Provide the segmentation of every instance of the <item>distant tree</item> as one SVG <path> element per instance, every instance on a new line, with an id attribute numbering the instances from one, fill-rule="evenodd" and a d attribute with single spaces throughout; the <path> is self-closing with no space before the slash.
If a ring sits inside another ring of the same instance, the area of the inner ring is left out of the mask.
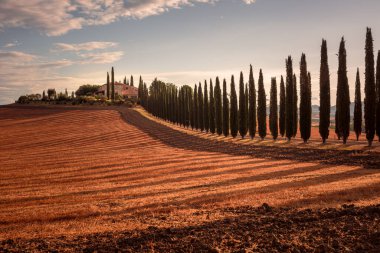
<path id="1" fill-rule="evenodd" d="M 238 131 L 238 106 L 237 97 L 234 79 L 234 77 L 232 74 L 231 81 L 231 99 L 230 116 L 230 120 L 231 134 L 234 139 L 237 135 Z"/>
<path id="2" fill-rule="evenodd" d="M 194 122 L 194 127 L 195 129 L 199 129 L 199 119 L 198 102 L 198 92 L 197 85 L 195 85 L 194 90 L 193 106 Z"/>
<path id="3" fill-rule="evenodd" d="M 360 80 L 359 69 L 358 67 L 356 76 L 355 93 L 355 98 L 354 117 L 354 129 L 356 136 L 357 142 L 359 139 L 359 137 L 362 131 L 362 107 L 361 94 L 361 90 L 360 85 L 361 87 Z"/>
<path id="4" fill-rule="evenodd" d="M 42 100 L 46 100 L 46 98 L 45 89 L 42 94 Z"/>
<path id="5" fill-rule="evenodd" d="M 246 119 L 246 134 L 247 134 L 249 126 L 249 98 L 248 84 L 246 82 L 245 89 L 245 105 L 246 117 L 245 115 Z"/>
<path id="6" fill-rule="evenodd" d="M 100 86 L 98 85 L 93 85 L 87 84 L 85 85 L 81 85 L 76 92 L 75 91 L 76 96 L 91 96 L 93 95 L 99 90 Z M 49 89 L 48 92 L 49 94 Z M 55 92 L 54 93 L 55 95 Z"/>
<path id="7" fill-rule="evenodd" d="M 230 116 L 229 101 L 227 91 L 227 86 L 225 78 L 223 81 L 223 132 L 224 136 L 228 136 L 230 132 Z"/>
<path id="8" fill-rule="evenodd" d="M 221 135 L 223 132 L 223 116 L 222 109 L 223 111 L 222 100 L 222 95 L 220 86 L 220 82 L 218 77 L 216 77 L 216 81 L 214 94 L 215 98 L 215 113 L 216 131 L 218 135 Z"/>
<path id="9" fill-rule="evenodd" d="M 107 98 L 109 101 L 110 97 L 110 79 L 108 71 L 107 73 L 107 77 L 106 92 Z"/>
<path id="10" fill-rule="evenodd" d="M 350 100 L 348 80 L 347 76 L 346 55 L 345 42 L 343 37 L 340 44 L 339 55 L 338 80 L 337 91 L 337 123 L 336 123 L 339 134 L 343 139 L 343 143 L 346 144 L 350 131 Z"/>
<path id="11" fill-rule="evenodd" d="M 277 87 L 276 78 L 272 78 L 271 81 L 270 100 L 270 114 L 269 118 L 270 122 L 269 121 L 271 136 L 272 134 L 273 139 L 276 140 L 278 136 L 278 112 L 277 93 Z"/>
<path id="12" fill-rule="evenodd" d="M 293 128 L 294 120 L 294 108 L 293 91 L 294 93 L 293 84 L 293 74 L 292 59 L 290 55 L 286 61 L 286 70 L 287 74 L 286 79 L 286 113 L 285 111 L 286 122 L 285 127 L 286 125 L 286 136 L 289 141 L 290 141 L 294 133 L 294 126 Z"/>
<path id="13" fill-rule="evenodd" d="M 249 120 L 248 118 L 249 124 L 249 134 L 252 140 L 255 137 L 256 133 L 257 124 L 256 121 L 256 91 L 254 79 L 253 74 L 252 65 L 250 65 L 249 84 Z"/>
<path id="14" fill-rule="evenodd" d="M 216 130 L 216 111 L 214 95 L 214 90 L 212 81 L 210 79 L 210 102 L 209 107 L 210 123 L 210 132 L 213 134 L 215 134 Z M 221 115 L 221 109 L 220 111 L 220 117 Z M 219 90 L 220 92 L 220 88 L 219 86 Z M 220 100 L 222 99 L 220 98 L 219 98 Z M 220 129 L 222 129 L 221 126 Z M 221 106 L 221 103 L 220 104 Z"/>
<path id="15" fill-rule="evenodd" d="M 68 92 L 66 87 L 65 90 L 65 96 L 68 97 Z"/>
<path id="16" fill-rule="evenodd" d="M 258 109 L 257 107 L 258 125 L 259 135 L 263 141 L 264 137 L 265 139 L 267 127 L 266 124 L 266 96 L 265 92 L 264 85 L 262 70 L 260 69 L 258 84 Z"/>
<path id="17" fill-rule="evenodd" d="M 74 98 L 75 96 L 74 91 L 72 91 L 71 98 Z"/>
<path id="18" fill-rule="evenodd" d="M 115 100 L 115 88 L 114 73 L 114 69 L 112 66 L 111 73 L 111 99 L 112 101 Z"/>
<path id="19" fill-rule="evenodd" d="M 376 133 L 378 137 L 379 143 L 380 141 L 380 51 L 379 49 L 377 58 L 376 81 L 376 87 L 377 99 L 376 118 Z"/>
<path id="20" fill-rule="evenodd" d="M 127 79 L 125 75 L 123 82 L 123 84 L 127 84 Z"/>
<path id="21" fill-rule="evenodd" d="M 330 76 L 328 63 L 327 44 L 326 40 L 322 40 L 321 52 L 320 75 L 320 111 L 319 116 L 320 120 L 319 125 L 319 132 L 322 139 L 323 143 L 325 143 L 329 136 L 331 102 L 330 89 Z"/>
<path id="22" fill-rule="evenodd" d="M 300 129 L 301 137 L 306 144 L 309 139 L 311 134 L 311 78 L 310 73 L 307 72 L 307 68 L 306 57 L 303 53 L 301 57 L 300 70 Z"/>
<path id="23" fill-rule="evenodd" d="M 240 72 L 239 91 L 239 132 L 242 138 L 244 139 L 244 138 L 247 133 L 247 120 L 246 115 L 247 117 L 246 108 L 246 101 L 244 85 L 243 73 L 241 72 Z"/>
<path id="24" fill-rule="evenodd" d="M 133 75 L 131 75 L 130 80 L 130 86 L 134 87 L 134 82 Z"/>
<path id="25" fill-rule="evenodd" d="M 365 91 L 364 108 L 365 128 L 367 141 L 369 146 L 371 146 L 375 135 L 376 125 L 376 95 L 375 72 L 375 66 L 374 59 L 373 42 L 372 33 L 370 28 L 367 28 L 365 52 Z"/>
<path id="26" fill-rule="evenodd" d="M 199 83 L 198 90 L 198 109 L 199 121 L 199 125 L 200 131 L 203 131 L 204 129 L 204 111 L 203 94 L 202 87 L 201 83 Z"/>
<path id="27" fill-rule="evenodd" d="M 210 128 L 210 117 L 208 96 L 207 81 L 205 81 L 204 88 L 204 108 L 203 106 L 204 112 L 203 111 L 204 117 L 204 126 L 206 133 L 208 133 Z"/>
<path id="28" fill-rule="evenodd" d="M 283 76 L 281 76 L 280 89 L 280 106 L 279 119 L 279 123 L 280 135 L 284 138 L 286 126 L 285 124 L 286 114 L 285 116 L 286 106 L 286 101 L 285 86 L 283 78 Z"/>
<path id="29" fill-rule="evenodd" d="M 293 137 L 296 137 L 298 129 L 298 103 L 297 86 L 297 79 L 295 73 L 293 76 L 293 118 L 294 116 L 293 123 Z"/>

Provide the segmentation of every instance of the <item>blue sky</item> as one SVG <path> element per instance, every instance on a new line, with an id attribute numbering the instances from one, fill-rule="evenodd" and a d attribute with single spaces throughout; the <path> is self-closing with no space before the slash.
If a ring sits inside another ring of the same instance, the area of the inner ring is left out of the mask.
<path id="1" fill-rule="evenodd" d="M 332 87 L 332 103 L 335 103 L 337 59 L 338 46 L 342 35 L 346 40 L 348 59 L 348 73 L 352 101 L 356 68 L 360 68 L 362 82 L 364 83 L 364 47 L 366 27 L 371 26 L 374 38 L 375 56 L 380 48 L 380 20 L 378 16 L 380 9 L 380 0 L 224 0 L 84 0 L 32 0 L 24 1 L 0 0 L 0 104 L 12 103 L 21 94 L 41 92 L 48 88 L 75 90 L 79 85 L 87 83 L 100 84 L 105 82 L 106 73 L 114 65 L 117 80 L 134 75 L 136 80 L 140 74 L 148 84 L 155 76 L 162 80 L 180 85 L 195 83 L 218 76 L 229 80 L 232 73 L 237 78 L 240 70 L 244 71 L 246 80 L 250 63 L 254 66 L 255 80 L 261 67 L 263 69 L 265 86 L 269 93 L 270 78 L 275 76 L 279 80 L 280 76 L 285 74 L 285 58 L 289 55 L 293 55 L 295 74 L 299 74 L 299 62 L 302 52 L 307 54 L 308 68 L 312 75 L 313 104 L 318 104 L 320 47 L 322 38 L 327 38 Z"/>

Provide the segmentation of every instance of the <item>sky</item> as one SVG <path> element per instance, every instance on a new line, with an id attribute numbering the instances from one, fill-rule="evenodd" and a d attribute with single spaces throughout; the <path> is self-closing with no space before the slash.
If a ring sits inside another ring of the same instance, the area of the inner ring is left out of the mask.
<path id="1" fill-rule="evenodd" d="M 335 104 L 337 63 L 337 53 L 342 35 L 346 41 L 348 72 L 351 100 L 353 102 L 356 69 L 360 68 L 361 80 L 364 87 L 364 54 L 366 26 L 373 30 L 375 58 L 380 47 L 380 0 L 374 0 L 106 0 L 0 0 L 0 104 L 12 103 L 22 94 L 41 93 L 51 87 L 63 92 L 66 87 L 70 93 L 83 84 L 103 84 L 106 80 L 106 74 L 114 65 L 116 81 L 132 75 L 136 81 L 140 75 L 148 85 L 155 78 L 178 85 L 191 85 L 218 76 L 230 80 L 232 73 L 238 83 L 239 72 L 243 71 L 246 82 L 249 74 L 249 65 L 252 64 L 256 81 L 261 68 L 264 74 L 264 82 L 268 98 L 271 77 L 276 77 L 279 83 L 281 75 L 285 75 L 285 60 L 289 54 L 293 57 L 295 74 L 299 75 L 299 64 L 302 52 L 306 54 L 308 69 L 311 73 L 313 104 L 319 105 L 319 85 L 320 51 L 322 38 L 327 39 L 331 80 L 332 104 Z"/>

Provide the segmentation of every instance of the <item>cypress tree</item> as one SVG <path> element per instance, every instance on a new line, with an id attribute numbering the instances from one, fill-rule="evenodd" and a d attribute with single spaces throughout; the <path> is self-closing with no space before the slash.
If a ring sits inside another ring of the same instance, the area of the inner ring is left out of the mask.
<path id="1" fill-rule="evenodd" d="M 216 82 L 214 94 L 215 100 L 215 115 L 216 131 L 218 135 L 221 135 L 223 132 L 223 116 L 222 109 L 223 111 L 222 100 L 222 95 L 220 86 L 220 82 L 218 77 L 216 77 Z"/>
<path id="2" fill-rule="evenodd" d="M 114 74 L 114 69 L 112 66 L 111 73 L 111 97 L 112 101 L 115 100 L 115 89 Z"/>
<path id="3" fill-rule="evenodd" d="M 319 116 L 320 120 L 319 125 L 319 132 L 322 139 L 323 143 L 325 143 L 329 136 L 330 118 L 331 103 L 330 88 L 330 76 L 328 63 L 327 44 L 326 40 L 322 40 L 321 52 L 320 75 L 320 111 Z"/>
<path id="4" fill-rule="evenodd" d="M 300 70 L 300 129 L 301 137 L 305 144 L 309 140 L 311 133 L 311 75 L 307 72 L 307 68 L 306 57 L 303 53 L 301 57 Z"/>
<path id="5" fill-rule="evenodd" d="M 377 99 L 376 118 L 376 132 L 380 143 L 380 51 L 379 49 L 377 58 L 376 81 L 376 89 Z"/>
<path id="6" fill-rule="evenodd" d="M 373 46 L 373 41 L 371 29 L 367 28 L 366 40 L 365 53 L 366 51 L 365 62 L 365 91 L 364 108 L 365 128 L 367 141 L 369 146 L 371 146 L 375 135 L 376 122 L 375 118 L 376 116 L 376 97 L 375 74 L 375 68 Z"/>
<path id="7" fill-rule="evenodd" d="M 298 129 L 298 103 L 297 86 L 297 79 L 295 73 L 293 76 L 293 118 L 294 116 L 293 125 L 293 137 L 296 137 Z"/>
<path id="8" fill-rule="evenodd" d="M 123 82 L 125 84 L 127 84 L 127 80 L 125 75 Z"/>
<path id="9" fill-rule="evenodd" d="M 188 96 L 189 98 L 189 109 L 190 125 L 192 130 L 194 130 L 195 126 L 195 118 L 194 107 L 195 109 L 194 101 L 193 96 L 194 98 L 193 92 L 189 92 Z"/>
<path id="10" fill-rule="evenodd" d="M 337 130 L 339 134 L 343 139 L 343 143 L 346 144 L 350 131 L 350 101 L 348 80 L 347 76 L 346 55 L 345 42 L 343 37 L 340 44 L 339 55 L 338 81 L 337 90 L 337 110 L 336 115 L 337 121 L 336 126 L 337 124 Z"/>
<path id="11" fill-rule="evenodd" d="M 216 110 L 215 106 L 214 91 L 212 82 L 210 79 L 210 104 L 209 108 L 210 122 L 210 132 L 213 134 L 215 134 L 216 130 L 216 125 L 215 127 L 216 121 Z"/>
<path id="12" fill-rule="evenodd" d="M 110 81 L 109 74 L 107 71 L 107 82 L 106 89 L 107 89 L 106 92 L 107 98 L 109 101 L 110 97 Z"/>
<path id="13" fill-rule="evenodd" d="M 247 132 L 247 127 L 246 108 L 246 104 L 244 84 L 243 74 L 241 71 L 240 75 L 239 86 L 239 132 L 243 140 Z"/>
<path id="14" fill-rule="evenodd" d="M 229 135 L 230 131 L 230 116 L 229 101 L 227 91 L 227 86 L 225 78 L 223 81 L 223 133 L 226 138 Z"/>
<path id="15" fill-rule="evenodd" d="M 278 136 L 278 111 L 277 92 L 277 87 L 276 78 L 272 78 L 271 81 L 270 100 L 270 117 L 269 115 L 270 124 L 269 122 L 270 127 L 270 131 L 272 136 L 274 140 L 276 140 Z"/>
<path id="16" fill-rule="evenodd" d="M 285 86 L 283 78 L 283 76 L 281 76 L 280 89 L 280 98 L 279 119 L 279 123 L 280 135 L 284 138 L 286 126 L 285 123 L 286 116 L 285 113 L 286 104 L 285 91 Z"/>
<path id="17" fill-rule="evenodd" d="M 259 136 L 260 136 L 262 140 L 265 138 L 266 134 L 267 127 L 266 124 L 266 96 L 265 92 L 264 85 L 262 70 L 260 68 L 260 71 L 258 83 L 258 105 L 257 109 L 258 125 Z"/>
<path id="18" fill-rule="evenodd" d="M 252 140 L 255 137 L 256 133 L 257 124 L 256 121 L 256 91 L 253 74 L 252 65 L 250 65 L 249 84 L 249 120 L 248 118 L 249 126 L 249 134 Z"/>
<path id="19" fill-rule="evenodd" d="M 354 117 L 354 129 L 356 136 L 357 142 L 359 139 L 359 137 L 362 131 L 362 109 L 361 94 L 361 90 L 360 85 L 361 87 L 360 80 L 359 69 L 358 67 L 356 76 L 355 93 L 355 98 Z"/>
<path id="20" fill-rule="evenodd" d="M 71 98 L 74 98 L 75 96 L 74 91 L 72 91 Z M 45 98 L 46 98 L 46 97 L 45 96 Z"/>
<path id="21" fill-rule="evenodd" d="M 205 80 L 204 89 L 204 125 L 206 133 L 208 133 L 210 128 L 210 120 L 209 107 L 208 94 L 207 83 Z"/>
<path id="22" fill-rule="evenodd" d="M 133 77 L 131 74 L 130 81 L 130 86 L 134 87 L 134 82 Z"/>
<path id="23" fill-rule="evenodd" d="M 234 77 L 232 74 L 231 81 L 231 99 L 230 116 L 230 120 L 231 134 L 234 139 L 237 135 L 238 131 L 238 107 L 237 97 L 234 79 Z"/>
<path id="24" fill-rule="evenodd" d="M 197 85 L 195 85 L 194 90 L 193 106 L 194 122 L 194 128 L 198 130 L 199 128 L 199 121 L 198 104 L 198 92 Z"/>
<path id="25" fill-rule="evenodd" d="M 294 131 L 293 125 L 294 117 L 294 110 L 293 93 L 294 89 L 293 88 L 293 74 L 292 59 L 290 55 L 286 61 L 286 73 L 287 71 L 286 80 L 286 90 L 285 119 L 285 126 L 286 136 L 289 141 L 290 141 L 293 135 Z"/>
<path id="26" fill-rule="evenodd" d="M 246 133 L 248 132 L 249 124 L 249 96 L 248 85 L 246 82 L 245 89 L 245 105 L 246 117 L 245 115 L 246 119 Z"/>
<path id="27" fill-rule="evenodd" d="M 198 90 L 198 111 L 199 123 L 199 127 L 200 131 L 203 131 L 204 129 L 204 111 L 203 94 L 202 87 L 201 83 L 199 83 Z"/>

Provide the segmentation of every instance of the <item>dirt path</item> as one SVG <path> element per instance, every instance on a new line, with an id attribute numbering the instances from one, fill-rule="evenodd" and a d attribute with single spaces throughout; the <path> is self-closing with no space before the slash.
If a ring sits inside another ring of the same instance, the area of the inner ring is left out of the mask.
<path id="1" fill-rule="evenodd" d="M 157 251 L 166 252 L 169 246 L 180 251 L 221 249 L 221 251 L 241 248 L 248 235 L 253 239 L 249 247 L 261 247 L 271 242 L 259 239 L 252 226 L 258 226 L 264 237 L 273 240 L 268 231 L 280 231 L 273 219 L 283 215 L 290 218 L 300 211 L 294 208 L 313 208 L 312 214 L 319 218 L 325 207 L 337 208 L 346 203 L 364 206 L 344 216 L 342 223 L 357 218 L 356 228 L 340 226 L 339 230 L 329 230 L 330 225 L 340 218 L 323 220 L 317 224 L 309 220 L 299 223 L 293 220 L 292 232 L 285 232 L 283 240 L 274 233 L 280 244 L 303 245 L 316 248 L 323 239 L 325 243 L 332 238 L 338 238 L 339 247 L 353 247 L 342 239 L 345 234 L 355 236 L 361 231 L 368 231 L 362 236 L 357 236 L 356 243 L 369 250 L 376 246 L 371 240 L 378 235 L 379 228 L 378 207 L 364 207 L 380 203 L 380 171 L 376 169 L 379 160 L 376 153 L 339 151 L 342 158 L 328 151 L 282 149 L 274 147 L 256 147 L 208 140 L 184 133 L 153 121 L 133 110 L 116 111 L 70 108 L 0 107 L 0 179 L 0 251 L 24 249 L 46 251 L 55 247 L 75 252 L 86 247 L 93 249 L 115 249 L 119 246 L 135 250 L 149 251 L 150 244 Z M 274 213 L 263 214 L 256 208 L 266 202 L 275 208 Z M 295 232 L 304 229 L 304 237 L 297 239 Z M 173 238 L 173 242 L 164 245 L 166 236 Z M 191 246 L 207 245 L 207 248 L 191 248 Z M 181 250 L 180 243 L 190 246 Z M 316 238 L 318 230 L 325 233 Z M 155 235 L 163 235 L 154 241 Z M 339 214 L 341 209 L 331 211 Z"/>

